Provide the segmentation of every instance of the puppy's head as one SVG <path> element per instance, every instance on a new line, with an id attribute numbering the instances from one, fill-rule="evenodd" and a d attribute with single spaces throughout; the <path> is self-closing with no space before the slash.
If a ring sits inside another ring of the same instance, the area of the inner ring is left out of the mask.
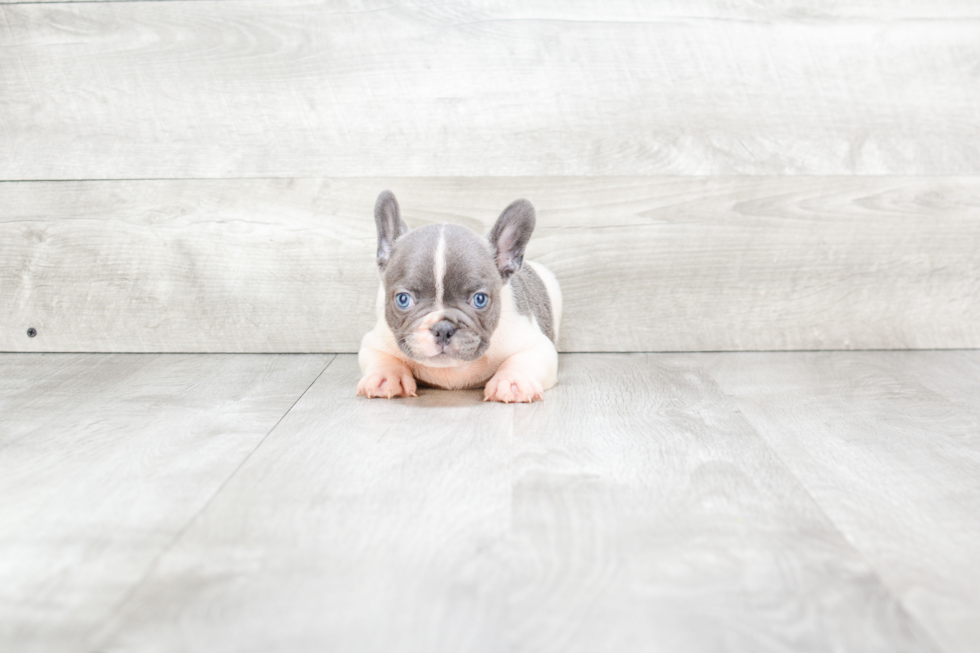
<path id="1" fill-rule="evenodd" d="M 402 220 L 396 199 L 389 190 L 379 195 L 375 208 L 378 243 L 377 260 L 384 286 L 385 316 L 401 350 L 416 362 L 435 367 L 454 367 L 479 358 L 486 350 L 500 318 L 500 293 L 510 276 L 520 269 L 526 245 L 533 230 L 535 221 L 533 205 L 525 199 L 516 200 L 505 209 L 485 239 L 466 227 L 450 224 L 428 225 L 410 231 Z"/>

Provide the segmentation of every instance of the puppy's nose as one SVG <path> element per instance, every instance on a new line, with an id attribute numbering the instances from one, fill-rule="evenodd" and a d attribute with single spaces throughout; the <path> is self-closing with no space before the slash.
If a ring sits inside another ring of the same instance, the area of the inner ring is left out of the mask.
<path id="1" fill-rule="evenodd" d="M 457 330 L 456 326 L 447 320 L 441 320 L 434 325 L 430 330 L 435 338 L 437 345 L 446 345 Z"/>

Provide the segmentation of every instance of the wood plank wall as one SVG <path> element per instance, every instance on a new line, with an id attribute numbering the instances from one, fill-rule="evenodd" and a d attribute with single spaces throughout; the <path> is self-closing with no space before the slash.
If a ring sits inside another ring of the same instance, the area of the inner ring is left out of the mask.
<path id="1" fill-rule="evenodd" d="M 373 199 L 383 187 L 396 191 L 410 226 L 449 220 L 484 231 L 510 199 L 526 196 L 539 208 L 539 226 L 528 255 L 554 269 L 566 292 L 562 351 L 702 350 L 980 347 L 980 3 L 963 0 L 931 2 L 785 0 L 765 2 L 607 0 L 439 3 L 178 0 L 165 2 L 0 3 L 0 351 L 353 351 L 374 320 Z"/>

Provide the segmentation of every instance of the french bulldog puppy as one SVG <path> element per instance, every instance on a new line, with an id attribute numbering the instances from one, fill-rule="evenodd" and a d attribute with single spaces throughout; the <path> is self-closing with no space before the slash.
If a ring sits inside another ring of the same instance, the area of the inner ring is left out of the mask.
<path id="1" fill-rule="evenodd" d="M 485 388 L 484 400 L 510 403 L 543 400 L 543 391 L 556 385 L 558 361 L 556 346 L 563 303 L 558 282 L 552 273 L 539 264 L 523 261 L 524 251 L 535 224 L 534 208 L 528 200 L 517 199 L 504 210 L 485 239 L 464 226 L 449 224 L 426 225 L 410 231 L 402 220 L 396 198 L 389 190 L 381 192 L 374 208 L 378 239 L 377 262 L 382 277 L 377 299 L 377 324 L 362 340 L 359 359 L 362 374 L 356 394 L 370 397 L 416 396 L 417 381 L 444 389 Z"/>

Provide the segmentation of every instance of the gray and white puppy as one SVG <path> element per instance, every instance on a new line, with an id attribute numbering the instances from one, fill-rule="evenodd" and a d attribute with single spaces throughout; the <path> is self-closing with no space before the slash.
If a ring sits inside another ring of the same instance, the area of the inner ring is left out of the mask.
<path id="1" fill-rule="evenodd" d="M 356 394 L 372 397 L 416 396 L 416 380 L 438 387 L 450 389 L 485 387 L 485 400 L 505 402 L 533 402 L 556 383 L 558 360 L 556 348 L 562 305 L 559 284 L 552 273 L 539 264 L 523 261 L 524 251 L 535 224 L 534 207 L 525 199 L 516 200 L 505 209 L 485 239 L 463 225 L 435 224 L 409 230 L 401 218 L 398 204 L 391 191 L 383 191 L 376 200 L 375 215 L 378 237 L 377 262 L 382 276 L 377 301 L 377 325 L 363 338 L 359 358 L 362 374 Z"/>

